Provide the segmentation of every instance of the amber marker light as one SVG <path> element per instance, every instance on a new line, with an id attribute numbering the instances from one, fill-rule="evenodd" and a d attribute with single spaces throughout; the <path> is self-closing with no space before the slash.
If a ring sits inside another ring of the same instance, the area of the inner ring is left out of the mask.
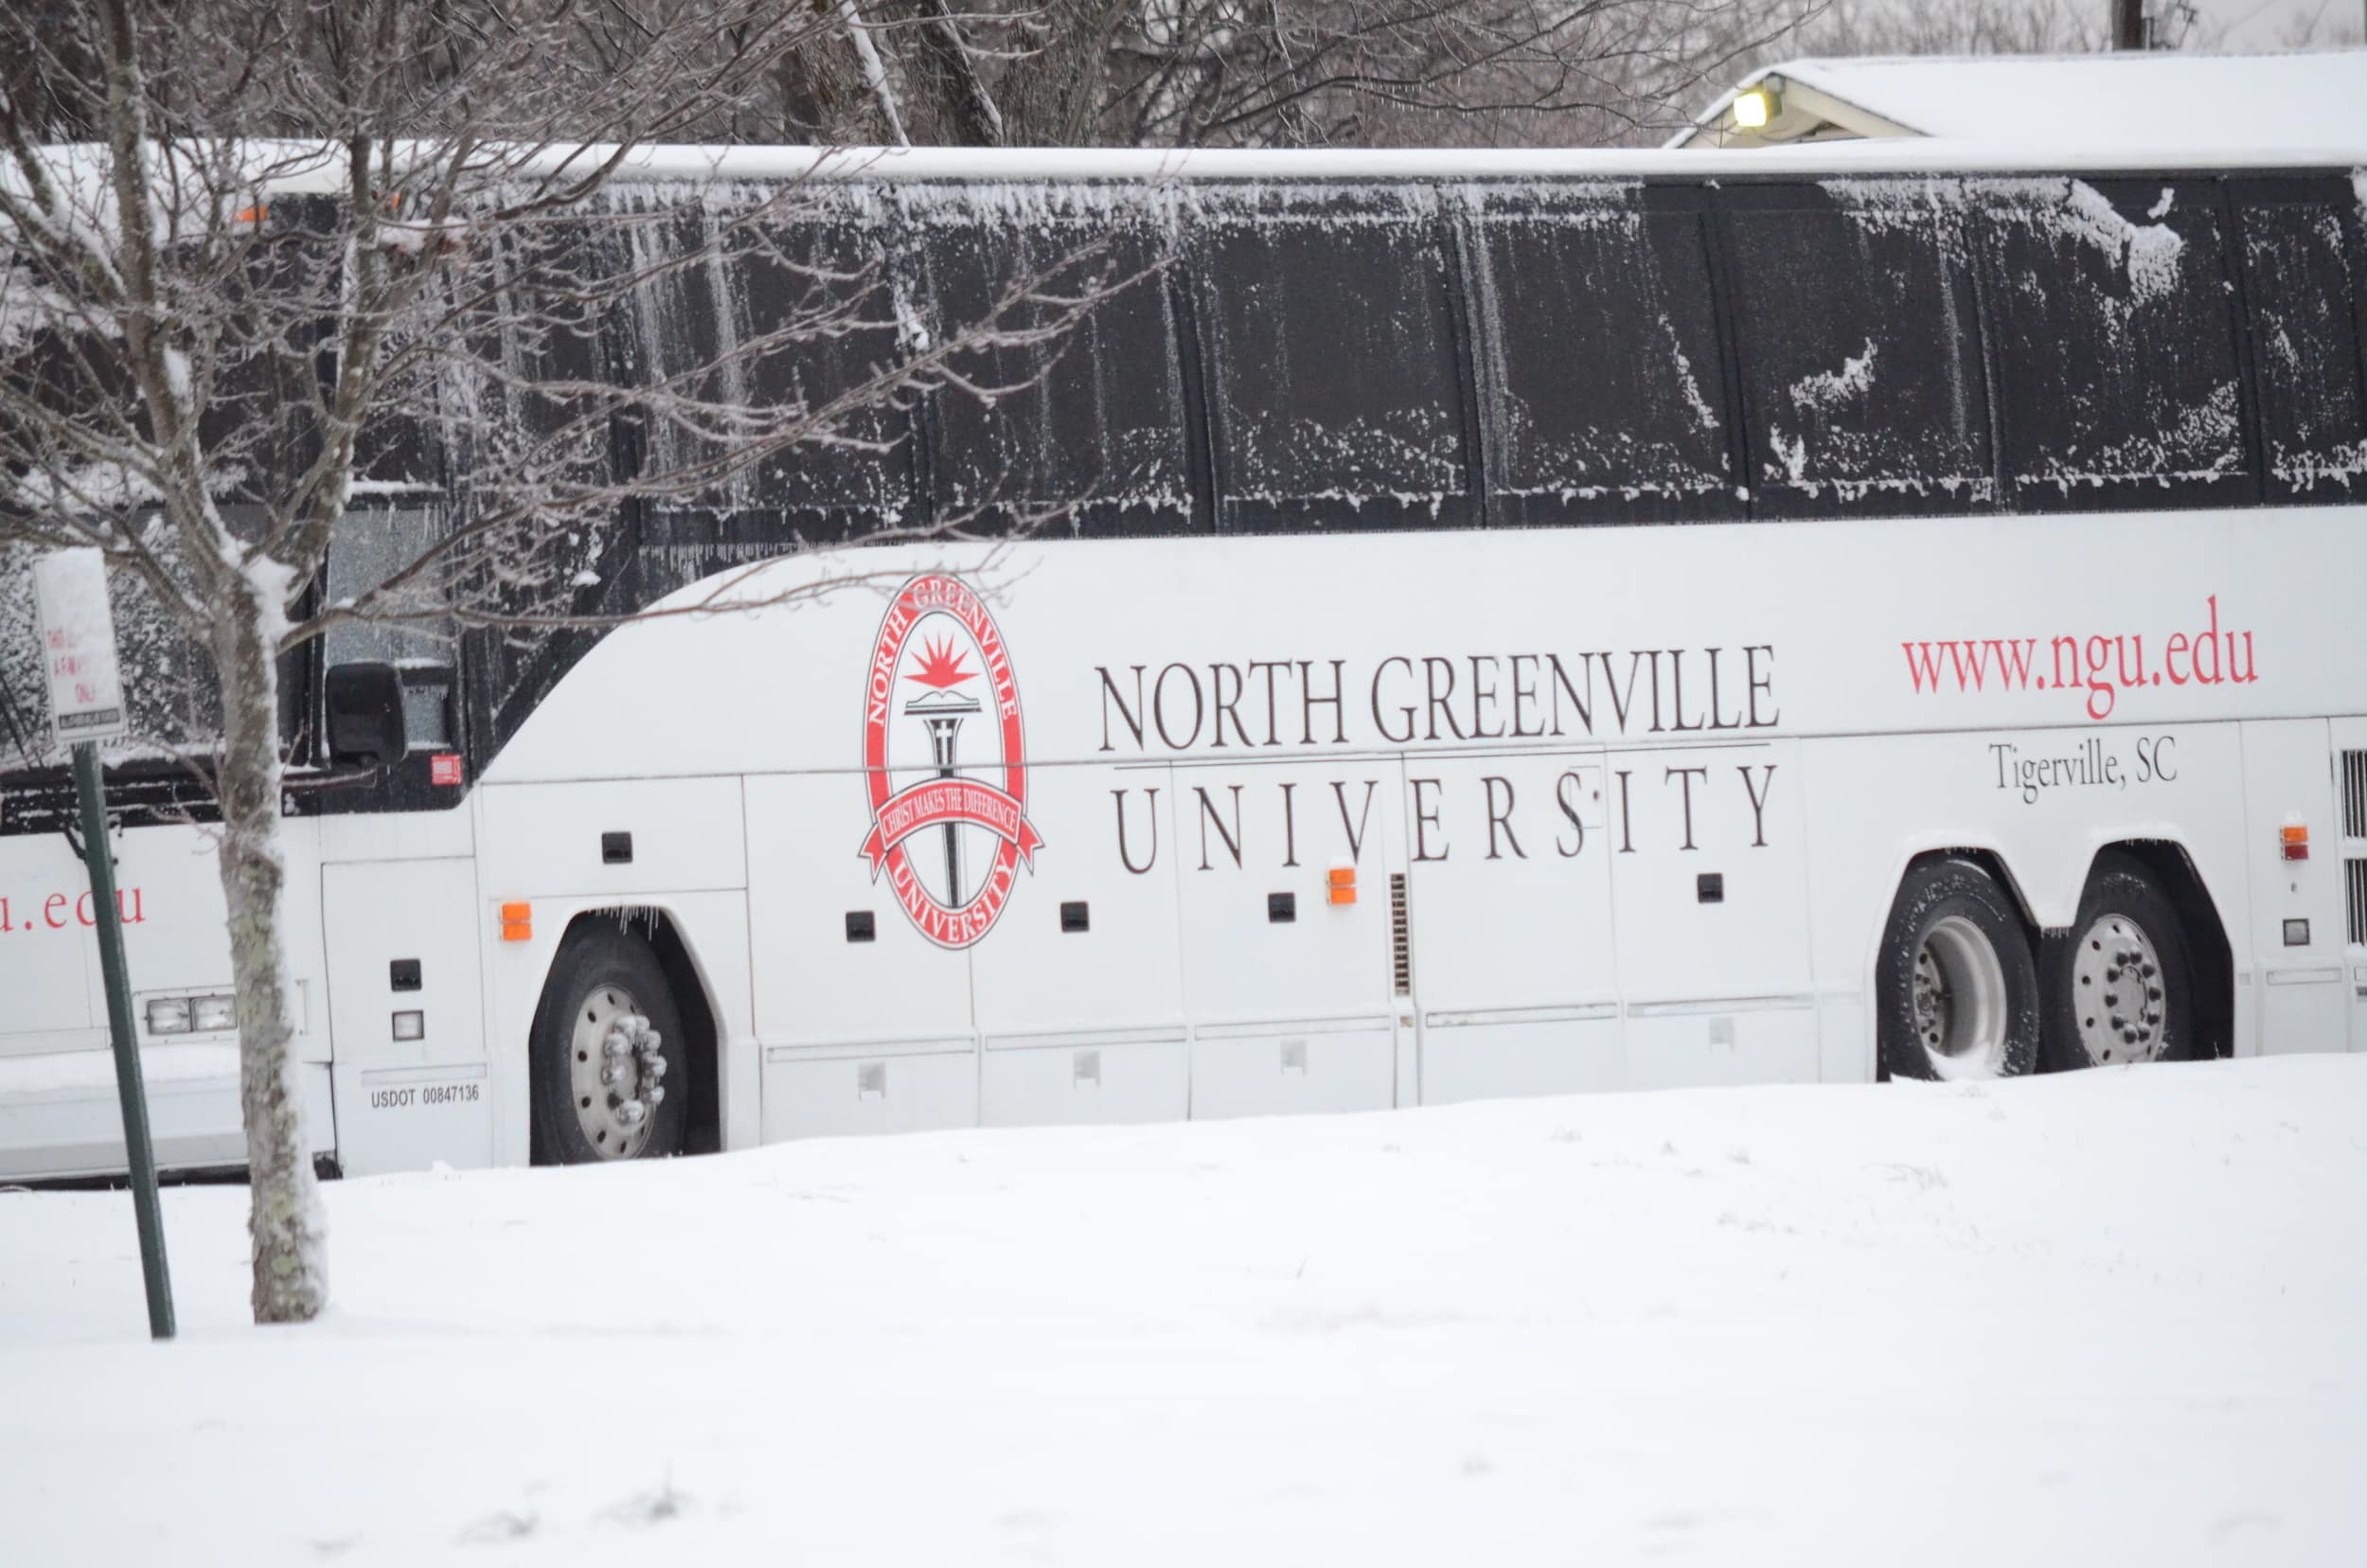
<path id="1" fill-rule="evenodd" d="M 529 940 L 532 935 L 531 902 L 506 902 L 501 906 L 502 940 L 506 942 Z"/>
<path id="2" fill-rule="evenodd" d="M 1327 871 L 1327 885 L 1328 902 L 1333 905 L 1351 905 L 1357 901 L 1356 871 L 1353 865 L 1335 865 Z"/>
<path id="3" fill-rule="evenodd" d="M 2282 859 L 2287 862 L 2306 861 L 2309 857 L 2308 829 L 2305 825 L 2287 825 L 2280 829 Z"/>

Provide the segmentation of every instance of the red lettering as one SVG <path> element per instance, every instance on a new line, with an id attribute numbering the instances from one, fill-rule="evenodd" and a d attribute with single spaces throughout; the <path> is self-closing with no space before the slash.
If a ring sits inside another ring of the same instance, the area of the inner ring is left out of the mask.
<path id="1" fill-rule="evenodd" d="M 44 904 L 44 918 L 49 929 L 63 929 L 67 922 L 59 916 L 59 911 L 66 907 L 69 901 L 66 896 L 61 893 L 50 895 Z"/>
<path id="2" fill-rule="evenodd" d="M 96 924 L 95 913 L 95 893 L 86 890 L 76 900 L 75 911 L 77 919 L 83 927 L 90 927 Z"/>

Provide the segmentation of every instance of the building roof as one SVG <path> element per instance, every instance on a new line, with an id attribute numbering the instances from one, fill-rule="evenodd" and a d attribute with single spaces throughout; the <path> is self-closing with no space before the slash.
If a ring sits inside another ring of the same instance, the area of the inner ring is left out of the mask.
<path id="1" fill-rule="evenodd" d="M 1752 73 L 1667 144 L 1671 147 L 1758 146 L 1857 136 L 1935 136 L 2025 148 L 2057 147 L 2079 153 L 2150 149 L 2169 144 L 2251 150 L 2353 147 L 2367 144 L 2367 49 L 2279 54 L 2209 55 L 2157 51 L 2059 56 L 1879 57 L 1798 60 Z M 1766 80 L 1777 87 L 1783 112 L 1761 133 L 1737 132 L 1728 115 L 1735 98 Z"/>

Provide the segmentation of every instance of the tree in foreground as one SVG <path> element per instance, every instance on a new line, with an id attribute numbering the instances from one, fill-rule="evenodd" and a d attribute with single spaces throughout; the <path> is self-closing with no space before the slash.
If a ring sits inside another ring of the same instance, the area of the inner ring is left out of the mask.
<path id="1" fill-rule="evenodd" d="M 865 413 L 932 394 L 996 396 L 1013 389 L 986 374 L 1057 352 L 1057 339 L 1115 287 L 1090 244 L 1001 291 L 954 330 L 916 330 L 880 256 L 816 254 L 795 185 L 748 193 L 682 244 L 680 216 L 714 200 L 708 189 L 613 200 L 612 182 L 649 143 L 723 135 L 750 96 L 845 38 L 836 13 L 753 0 L 609 9 L 559 0 L 430 7 L 400 0 L 44 0 L 0 22 L 0 586 L 44 548 L 97 545 L 129 602 L 151 749 L 176 750 L 212 803 L 235 987 L 252 1203 L 253 1312 L 259 1323 L 309 1320 L 327 1303 L 324 1225 L 299 1116 L 283 925 L 282 817 L 290 789 L 337 782 L 310 713 L 294 711 L 284 669 L 311 642 L 343 627 L 598 627 L 637 613 L 599 599 L 602 539 L 633 506 L 715 494 L 746 474 L 830 446 L 882 456 L 894 443 Z M 686 336 L 660 365 L 601 364 L 602 325 L 682 276 L 726 267 L 767 269 L 784 304 L 754 331 Z M 323 566 L 353 513 L 394 491 L 435 493 L 438 526 L 389 536 L 366 581 L 331 594 Z M 817 343 L 875 347 L 857 372 L 818 386 L 801 365 Z M 964 521 L 940 517 L 899 536 L 941 537 Z M 43 745 L 18 723 L 13 744 L 33 760 Z"/>

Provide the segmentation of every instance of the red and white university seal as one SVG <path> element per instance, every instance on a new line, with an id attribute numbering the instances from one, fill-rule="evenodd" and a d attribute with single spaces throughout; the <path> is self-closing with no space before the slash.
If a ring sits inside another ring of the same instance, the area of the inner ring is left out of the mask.
<path id="1" fill-rule="evenodd" d="M 876 880 L 883 870 L 905 914 L 929 940 L 950 950 L 969 947 L 991 929 L 1012 893 L 1020 866 L 1031 867 L 1041 838 L 1025 815 L 1026 773 L 1021 706 L 1006 645 L 980 597 L 953 577 L 929 573 L 905 583 L 886 611 L 868 664 L 864 702 L 863 765 L 872 823 L 861 848 Z"/>

